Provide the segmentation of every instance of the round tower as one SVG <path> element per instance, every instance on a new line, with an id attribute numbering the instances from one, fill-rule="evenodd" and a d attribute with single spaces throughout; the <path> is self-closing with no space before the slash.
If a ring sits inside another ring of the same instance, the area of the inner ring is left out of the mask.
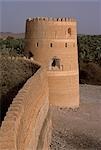
<path id="1" fill-rule="evenodd" d="M 34 59 L 47 66 L 47 69 L 50 70 L 53 62 L 56 63 L 57 67 L 63 70 L 75 70 L 75 68 L 77 64 L 77 39 L 76 24 L 76 20 L 75 20 L 71 18 L 50 18 L 44 17 L 46 18 L 38 18 L 30 19 L 32 18 L 27 19 L 26 24 L 26 35 L 25 33 L 26 44 L 25 49 L 33 54 L 34 58 Z M 53 64 L 52 68 L 55 69 Z"/>
<path id="2" fill-rule="evenodd" d="M 50 96 L 50 101 L 55 104 L 58 105 L 63 105 L 74 107 L 79 105 L 79 89 L 78 68 L 78 63 L 77 42 L 77 33 L 76 20 L 72 18 L 58 18 L 39 17 L 31 19 L 32 18 L 30 18 L 26 20 L 26 27 L 25 40 L 26 42 L 25 46 L 25 50 L 28 51 L 32 53 L 35 60 L 40 62 L 42 65 L 46 66 L 48 73 Z M 71 97 L 74 96 L 75 98 Z"/>

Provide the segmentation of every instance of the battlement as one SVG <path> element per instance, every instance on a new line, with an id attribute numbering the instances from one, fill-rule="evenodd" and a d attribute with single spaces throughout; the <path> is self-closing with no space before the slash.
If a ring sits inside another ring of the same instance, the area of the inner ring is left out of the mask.
<path id="1" fill-rule="evenodd" d="M 32 21 L 52 21 L 65 22 L 76 22 L 76 19 L 71 17 L 66 18 L 66 17 L 61 18 L 57 18 L 53 17 L 55 18 L 51 17 L 37 17 L 33 18 L 29 18 L 25 21 L 29 21 L 27 22 Z"/>

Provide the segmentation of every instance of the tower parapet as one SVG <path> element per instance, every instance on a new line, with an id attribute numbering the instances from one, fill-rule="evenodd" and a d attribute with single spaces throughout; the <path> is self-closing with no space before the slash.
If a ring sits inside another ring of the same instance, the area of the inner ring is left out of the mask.
<path id="1" fill-rule="evenodd" d="M 62 18 L 48 17 L 37 17 L 33 18 L 28 18 L 27 21 L 56 21 L 59 22 L 57 21 L 62 22 L 64 21 L 65 22 L 76 22 L 76 19 L 75 18 L 67 17 L 69 18 L 64 17 Z"/>
<path id="2" fill-rule="evenodd" d="M 77 34 L 76 31 L 76 20 L 73 18 L 68 17 L 68 18 L 65 17 L 61 18 L 49 17 L 51 18 L 47 17 L 36 17 L 34 18 L 28 18 L 26 21 L 26 38 L 37 39 L 37 38 L 44 39 L 63 39 L 67 40 L 68 38 L 71 39 L 75 39 Z"/>

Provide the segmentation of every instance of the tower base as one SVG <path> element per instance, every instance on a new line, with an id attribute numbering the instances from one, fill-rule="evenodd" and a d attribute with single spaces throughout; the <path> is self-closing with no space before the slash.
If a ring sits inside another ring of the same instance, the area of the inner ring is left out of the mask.
<path id="1" fill-rule="evenodd" d="M 75 71 L 49 71 L 47 72 L 48 74 L 49 93 L 49 98 L 50 104 L 61 107 L 75 108 L 79 107 L 79 84 L 78 73 Z"/>

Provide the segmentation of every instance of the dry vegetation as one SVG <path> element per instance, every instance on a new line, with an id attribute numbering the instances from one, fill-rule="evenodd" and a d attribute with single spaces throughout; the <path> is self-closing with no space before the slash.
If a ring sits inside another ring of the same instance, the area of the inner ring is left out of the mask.
<path id="1" fill-rule="evenodd" d="M 7 110 L 13 99 L 17 93 L 20 88 L 21 88 L 28 78 L 29 78 L 36 72 L 39 67 L 39 66 L 36 65 L 31 62 L 29 62 L 25 60 L 22 58 L 23 59 L 18 59 L 16 58 L 12 59 L 7 56 L 3 56 L 1 57 L 0 55 L 0 101 L 1 107 L 0 109 L 1 113 L 0 113 L 1 115 L 1 119 L 2 121 L 4 117 Z"/>
<path id="2" fill-rule="evenodd" d="M 84 84 L 97 85 L 101 85 L 101 66 L 98 64 L 91 62 L 85 63 L 81 62 L 80 65 L 80 72 L 79 70 L 80 78 L 80 84 Z"/>

